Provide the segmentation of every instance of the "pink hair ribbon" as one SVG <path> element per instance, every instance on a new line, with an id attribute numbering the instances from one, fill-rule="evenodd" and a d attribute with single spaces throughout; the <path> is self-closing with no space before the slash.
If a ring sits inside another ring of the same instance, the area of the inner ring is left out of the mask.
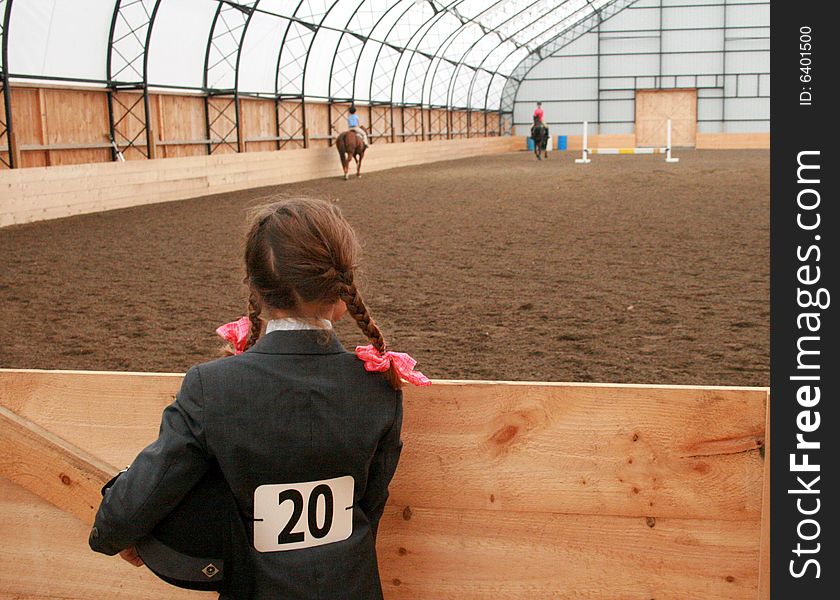
<path id="1" fill-rule="evenodd" d="M 373 345 L 356 346 L 355 355 L 364 362 L 364 366 L 367 371 L 378 372 L 386 372 L 392 365 L 401 378 L 410 383 L 417 386 L 426 386 L 431 385 L 431 381 L 419 371 L 415 371 L 416 360 L 409 355 L 405 353 L 387 351 L 383 353 L 379 352 Z"/>
<path id="2" fill-rule="evenodd" d="M 232 344 L 235 354 L 240 354 L 244 352 L 251 324 L 248 316 L 242 316 L 239 320 L 221 325 L 215 330 L 217 334 Z"/>

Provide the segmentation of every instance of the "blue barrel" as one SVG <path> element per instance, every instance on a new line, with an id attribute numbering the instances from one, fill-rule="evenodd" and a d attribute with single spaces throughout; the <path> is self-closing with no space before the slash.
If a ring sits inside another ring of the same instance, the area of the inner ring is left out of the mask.
<path id="1" fill-rule="evenodd" d="M 532 152 L 535 151 L 535 146 L 533 138 L 529 137 L 527 139 L 527 149 Z"/>
<path id="2" fill-rule="evenodd" d="M 558 140 L 557 149 L 560 150 L 566 150 L 567 148 L 567 136 L 563 135 L 559 136 L 558 135 Z"/>

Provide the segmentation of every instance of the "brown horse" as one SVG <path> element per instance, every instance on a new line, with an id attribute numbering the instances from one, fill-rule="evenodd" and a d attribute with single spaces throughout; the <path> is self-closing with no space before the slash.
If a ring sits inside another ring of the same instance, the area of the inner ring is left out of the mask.
<path id="1" fill-rule="evenodd" d="M 351 157 L 355 160 L 357 167 L 357 177 L 361 178 L 361 164 L 366 148 L 360 135 L 351 130 L 343 132 L 339 135 L 336 141 L 336 146 L 341 160 L 344 173 L 344 179 L 348 180 L 348 170 Z"/>

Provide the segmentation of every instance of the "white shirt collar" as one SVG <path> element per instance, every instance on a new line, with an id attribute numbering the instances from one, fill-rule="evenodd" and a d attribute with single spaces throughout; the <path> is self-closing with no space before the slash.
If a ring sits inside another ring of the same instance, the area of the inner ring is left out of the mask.
<path id="1" fill-rule="evenodd" d="M 276 331 L 305 330 L 332 329 L 332 323 L 326 319 L 320 319 L 308 321 L 301 320 L 293 317 L 285 317 L 287 318 L 273 319 L 268 321 L 266 328 L 266 334 Z"/>

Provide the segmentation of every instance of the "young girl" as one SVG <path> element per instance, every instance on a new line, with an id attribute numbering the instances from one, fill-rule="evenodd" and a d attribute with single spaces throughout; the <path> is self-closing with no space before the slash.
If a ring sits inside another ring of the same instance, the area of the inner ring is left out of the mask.
<path id="1" fill-rule="evenodd" d="M 233 344 L 238 354 L 190 368 L 174 403 L 164 410 L 159 439 L 143 451 L 104 495 L 89 541 L 95 551 L 111 555 L 118 553 L 137 566 L 143 564 L 134 549 L 210 469 L 218 469 L 231 489 L 247 541 L 240 544 L 238 566 L 248 572 L 248 591 L 227 588 L 222 597 L 266 599 L 336 598 L 366 600 L 382 598 L 375 549 L 376 532 L 401 451 L 402 378 L 418 385 L 430 384 L 406 354 L 388 352 L 383 335 L 371 316 L 354 281 L 360 248 L 353 230 L 335 205 L 317 200 L 289 198 L 258 210 L 247 236 L 245 251 L 246 278 L 250 291 L 248 316 L 218 329 Z M 371 343 L 347 353 L 332 331 L 332 324 L 348 312 Z"/>
<path id="2" fill-rule="evenodd" d="M 348 126 L 349 129 L 359 134 L 362 138 L 363 143 L 366 148 L 369 145 L 366 131 L 361 127 L 358 115 L 356 113 L 356 107 L 352 105 L 349 109 Z"/>

